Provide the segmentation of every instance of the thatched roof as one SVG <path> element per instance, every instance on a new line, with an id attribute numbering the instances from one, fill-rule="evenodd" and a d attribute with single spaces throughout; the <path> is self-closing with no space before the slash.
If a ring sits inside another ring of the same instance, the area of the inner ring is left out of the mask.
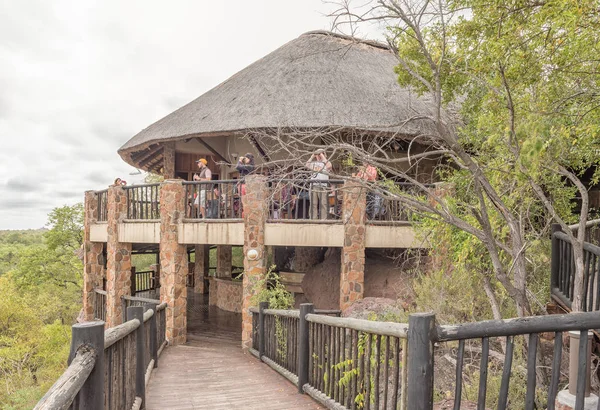
<path id="1" fill-rule="evenodd" d="M 385 45 L 373 42 L 362 41 L 323 31 L 307 32 L 242 70 L 214 88 L 138 133 L 120 148 L 119 153 L 127 162 L 132 163 L 130 154 L 162 141 L 175 140 L 197 136 L 229 135 L 251 129 L 270 128 L 287 128 L 340 127 L 378 131 L 385 129 L 410 135 L 417 131 L 414 125 L 400 130 L 394 126 L 409 117 L 426 110 L 425 103 L 398 85 L 393 68 L 398 64 L 391 50 Z"/>

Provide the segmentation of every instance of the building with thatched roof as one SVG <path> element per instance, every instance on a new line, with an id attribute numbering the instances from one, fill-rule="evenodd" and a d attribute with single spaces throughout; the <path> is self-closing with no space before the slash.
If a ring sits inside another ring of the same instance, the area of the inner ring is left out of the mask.
<path id="1" fill-rule="evenodd" d="M 120 156 L 133 167 L 165 175 L 163 183 L 137 186 L 112 186 L 108 190 L 86 193 L 84 303 L 86 320 L 101 316 L 111 326 L 121 323 L 124 314 L 122 303 L 143 292 L 159 292 L 161 301 L 167 303 L 166 336 L 171 345 L 186 341 L 186 294 L 205 294 L 210 283 L 210 303 L 222 309 L 243 313 L 243 343 L 247 346 L 251 338 L 251 307 L 260 279 L 265 275 L 271 249 L 296 248 L 295 265 L 322 255 L 317 248 L 341 248 L 339 297 L 332 294 L 332 301 L 343 309 L 364 296 L 365 248 L 417 248 L 426 246 L 416 238 L 405 213 L 393 199 L 375 202 L 372 196 L 369 209 L 364 188 L 349 176 L 346 180 L 323 179 L 320 170 L 303 179 L 272 181 L 261 175 L 251 175 L 240 181 L 232 164 L 238 155 L 248 152 L 253 153 L 259 165 L 266 162 L 269 141 L 261 138 L 272 130 L 288 130 L 299 133 L 325 129 L 394 141 L 420 134 L 422 124 L 405 120 L 428 110 L 426 103 L 398 85 L 394 69 L 397 63 L 392 51 L 385 45 L 320 31 L 307 33 L 277 49 L 191 102 L 141 131 L 119 149 Z M 153 272 L 136 272 L 132 254 L 154 251 L 158 262 Z M 243 247 L 243 282 L 233 280 L 232 247 Z M 197 160 L 204 157 L 213 173 L 212 178 L 191 178 L 201 165 Z M 217 246 L 215 277 L 208 280 L 210 245 Z M 297 289 L 301 280 L 290 275 L 293 289 Z M 296 158 L 301 167 L 307 163 Z"/>
<path id="2" fill-rule="evenodd" d="M 121 157 L 134 167 L 172 177 L 177 175 L 186 179 L 196 170 L 192 161 L 200 155 L 207 155 L 214 162 L 230 162 L 236 153 L 254 152 L 264 154 L 263 142 L 257 139 L 247 141 L 240 138 L 250 130 L 281 129 L 320 129 L 325 127 L 358 130 L 364 132 L 412 135 L 419 131 L 417 122 L 399 126 L 408 118 L 429 108 L 423 101 L 398 85 L 394 69 L 398 63 L 392 51 L 384 44 L 360 40 L 329 32 L 316 31 L 303 34 L 247 67 L 196 99 L 144 129 L 124 144 L 119 150 Z M 230 173 L 233 168 L 224 168 L 221 173 Z"/>

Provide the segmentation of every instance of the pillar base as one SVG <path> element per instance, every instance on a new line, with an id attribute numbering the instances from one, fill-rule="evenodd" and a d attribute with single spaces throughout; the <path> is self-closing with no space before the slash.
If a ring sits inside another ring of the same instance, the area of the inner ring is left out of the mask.
<path id="1" fill-rule="evenodd" d="M 555 410 L 573 410 L 575 407 L 576 396 L 572 394 L 567 389 L 559 392 L 557 395 L 555 402 Z M 597 409 L 599 397 L 594 394 L 589 395 L 591 396 L 585 398 L 584 403 L 584 410 L 593 410 Z"/>

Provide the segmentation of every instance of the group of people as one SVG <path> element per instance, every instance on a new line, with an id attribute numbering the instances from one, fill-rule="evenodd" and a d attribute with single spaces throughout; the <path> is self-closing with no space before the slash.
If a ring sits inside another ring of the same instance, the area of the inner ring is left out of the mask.
<path id="1" fill-rule="evenodd" d="M 192 203 L 193 209 L 198 211 L 199 215 L 203 218 L 214 218 L 218 217 L 218 202 L 222 197 L 218 185 L 214 185 L 208 189 L 199 189 L 196 193 Z M 242 178 L 255 170 L 254 155 L 248 152 L 246 155 L 238 158 L 236 169 L 239 173 L 241 180 L 237 188 L 239 195 L 245 195 L 245 184 Z M 193 176 L 193 181 L 212 181 L 212 173 L 208 166 L 208 162 L 205 158 L 201 158 L 196 161 L 198 171 Z M 209 201 L 207 201 L 207 192 L 210 192 L 210 196 Z M 238 207 L 242 207 L 240 201 L 238 201 Z"/>
<path id="2" fill-rule="evenodd" d="M 276 219 L 291 218 L 329 219 L 330 215 L 337 212 L 335 200 L 332 209 L 329 200 L 332 189 L 329 180 L 334 167 L 327 157 L 324 149 L 316 149 L 304 165 L 310 172 L 307 180 L 300 184 L 289 185 L 285 184 L 279 186 L 272 201 L 271 210 L 271 217 Z M 196 194 L 192 204 L 202 218 L 213 217 L 216 211 L 212 209 L 222 197 L 218 185 L 212 187 L 200 189 Z M 240 181 L 235 188 L 238 200 L 237 204 L 243 217 L 243 209 L 241 209 L 241 199 L 246 193 L 246 186 L 243 180 L 244 177 L 254 172 L 256 168 L 253 154 L 249 153 L 239 157 L 235 168 L 239 172 Z M 378 171 L 373 165 L 363 162 L 362 166 L 352 176 L 371 183 L 377 181 Z M 205 158 L 201 158 L 196 161 L 199 170 L 193 176 L 193 181 L 211 181 L 212 173 Z M 367 195 L 367 213 L 370 219 L 375 219 L 375 215 L 380 212 L 381 204 L 381 197 L 369 191 Z M 210 197 L 207 202 L 207 191 Z"/>

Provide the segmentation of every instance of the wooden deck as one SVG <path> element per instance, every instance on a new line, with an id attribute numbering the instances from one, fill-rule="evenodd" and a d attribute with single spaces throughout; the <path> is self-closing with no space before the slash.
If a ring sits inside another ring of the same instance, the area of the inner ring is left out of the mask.
<path id="1" fill-rule="evenodd" d="M 159 368 L 154 371 L 146 390 L 147 401 L 146 406 L 147 410 L 180 409 L 318 409 L 322 408 L 308 396 L 297 393 L 297 388 L 281 376 L 249 354 L 244 354 L 241 348 L 241 315 L 223 311 L 215 307 L 206 306 L 208 299 L 202 296 L 190 296 L 188 307 L 188 344 L 180 346 L 166 348 L 159 360 Z"/>

